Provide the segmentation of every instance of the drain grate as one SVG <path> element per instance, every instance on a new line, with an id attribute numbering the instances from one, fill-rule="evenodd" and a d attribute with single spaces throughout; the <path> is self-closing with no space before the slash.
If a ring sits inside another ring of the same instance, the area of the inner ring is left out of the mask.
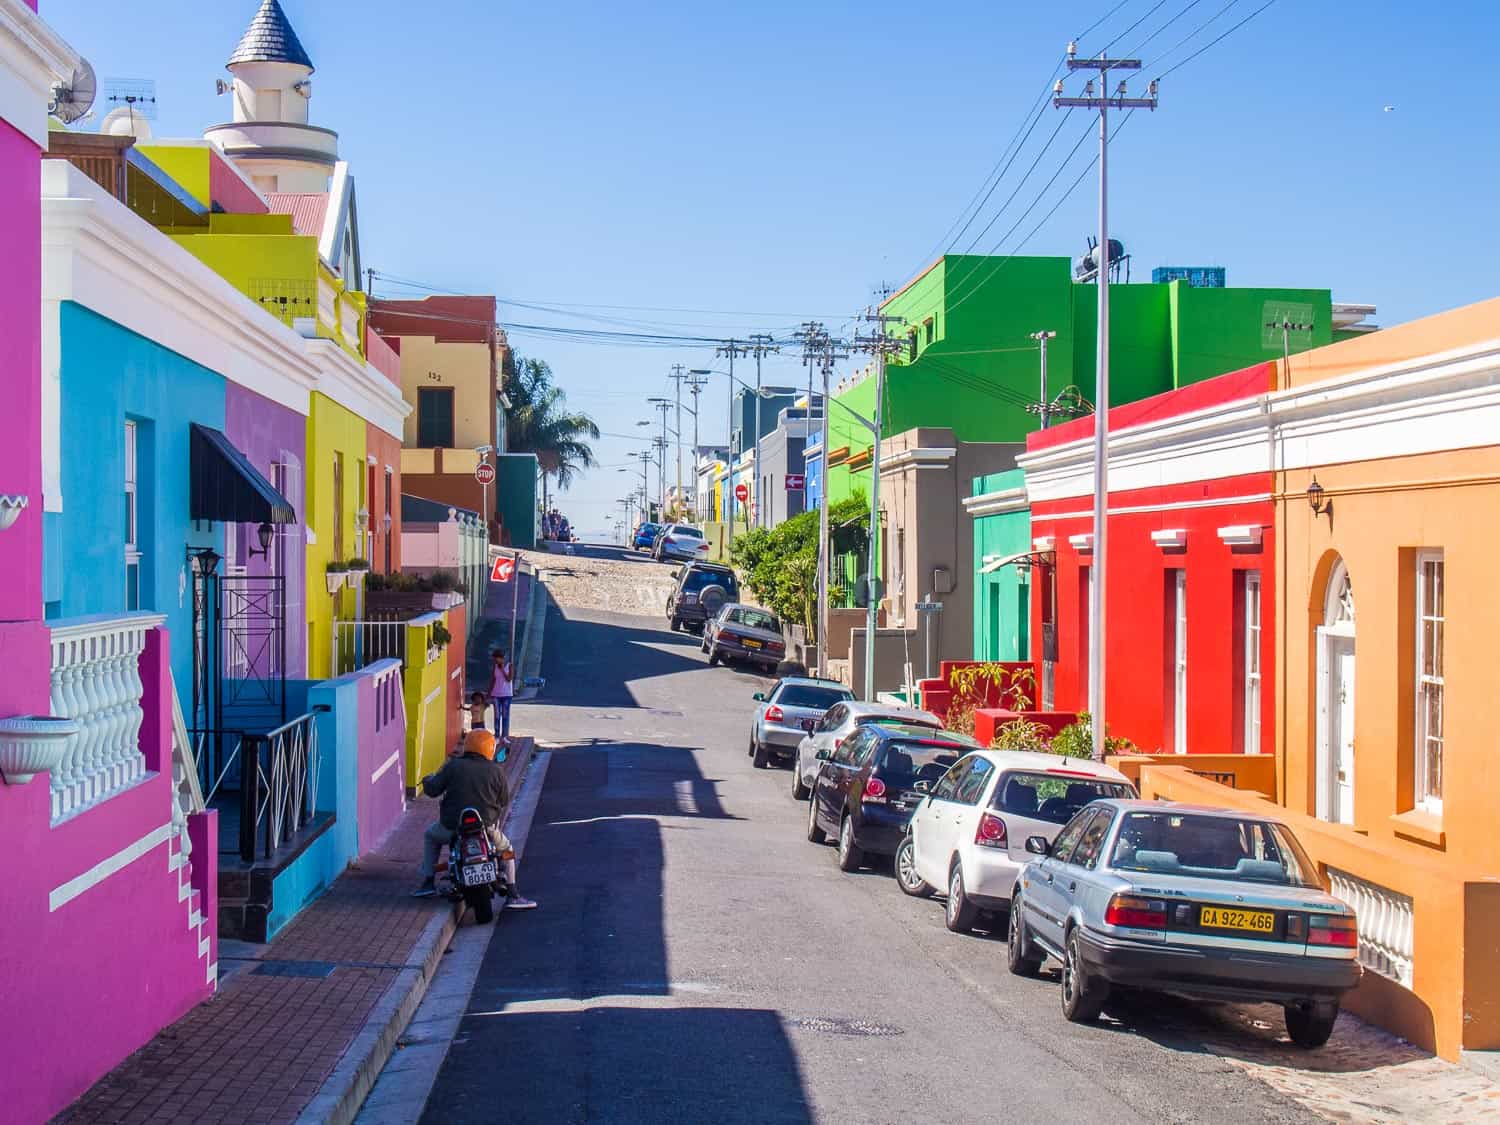
<path id="1" fill-rule="evenodd" d="M 337 966 L 335 962 L 318 961 L 279 960 L 262 962 L 252 972 L 256 975 L 264 975 L 321 979 L 329 977 Z"/>
<path id="2" fill-rule="evenodd" d="M 789 1021 L 793 1027 L 827 1034 L 860 1037 L 893 1037 L 905 1034 L 905 1029 L 891 1025 L 883 1025 L 860 1019 L 845 1019 L 829 1017 L 803 1017 Z"/>

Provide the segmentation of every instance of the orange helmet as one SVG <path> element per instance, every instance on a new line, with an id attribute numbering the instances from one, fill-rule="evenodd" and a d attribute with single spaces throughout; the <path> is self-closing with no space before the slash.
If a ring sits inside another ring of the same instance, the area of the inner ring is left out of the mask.
<path id="1" fill-rule="evenodd" d="M 490 731 L 482 729 L 476 729 L 471 731 L 466 735 L 464 743 L 464 752 L 477 754 L 487 759 L 494 760 L 496 749 L 495 737 Z"/>

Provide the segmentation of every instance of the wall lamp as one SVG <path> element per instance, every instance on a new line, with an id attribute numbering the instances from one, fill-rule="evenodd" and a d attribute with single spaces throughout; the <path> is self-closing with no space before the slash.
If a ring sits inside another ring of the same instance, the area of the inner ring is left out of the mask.
<path id="1" fill-rule="evenodd" d="M 1314 477 L 1307 490 L 1307 496 L 1310 507 L 1315 516 L 1327 514 L 1331 518 L 1333 507 L 1333 501 L 1331 497 L 1326 497 L 1324 489 Z"/>
<path id="2" fill-rule="evenodd" d="M 257 529 L 257 538 L 260 544 L 260 550 L 250 548 L 247 553 L 248 557 L 267 556 L 275 535 L 274 527 L 269 522 L 262 522 Z"/>

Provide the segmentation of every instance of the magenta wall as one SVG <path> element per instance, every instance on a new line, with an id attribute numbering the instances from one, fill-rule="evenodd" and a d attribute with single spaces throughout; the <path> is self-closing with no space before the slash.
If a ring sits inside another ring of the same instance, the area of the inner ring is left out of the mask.
<path id="1" fill-rule="evenodd" d="M 8 1058 L 0 1073 L 0 1098 L 6 1121 L 24 1123 L 45 1121 L 158 1031 L 212 993 L 208 972 L 215 959 L 211 930 L 190 924 L 195 910 L 211 918 L 217 912 L 196 893 L 182 890 L 195 873 L 174 863 L 180 842 L 170 830 L 172 797 L 168 773 L 160 772 L 91 810 L 50 828 L 49 787 L 45 773 L 25 785 L 0 787 L 0 855 L 5 855 L 5 879 L 0 881 L 0 1017 Z M 147 720 L 141 731 L 148 768 L 160 768 L 170 757 L 167 636 L 153 629 L 140 662 Z M 53 910 L 51 897 L 69 882 L 94 871 L 93 884 Z M 213 825 L 189 822 L 190 831 L 212 840 Z M 209 948 L 199 952 L 203 937 L 211 938 Z M 119 869 L 100 874 L 101 863 Z"/>
<path id="2" fill-rule="evenodd" d="M 223 157 L 211 150 L 209 154 L 209 188 L 211 201 L 226 212 L 236 214 L 266 214 L 269 209 L 265 201 L 230 168 Z"/>
<path id="3" fill-rule="evenodd" d="M 359 673 L 358 802 L 358 853 L 364 854 L 372 850 L 394 825 L 405 809 L 405 715 L 399 661 L 385 659 Z"/>
<path id="4" fill-rule="evenodd" d="M 0 622 L 41 618 L 41 569 L 42 513 L 40 438 L 40 360 L 41 276 L 39 151 L 31 140 L 0 119 L 0 262 L 5 262 L 0 274 L 0 382 L 6 407 L 0 414 L 0 494 L 26 494 L 30 504 L 12 527 L 0 535 L 0 618 Z"/>
<path id="5" fill-rule="evenodd" d="M 274 480 L 272 465 L 278 462 L 287 464 L 286 498 L 297 513 L 298 523 L 284 530 L 280 549 L 285 551 L 287 676 L 290 680 L 306 678 L 305 541 L 304 533 L 306 417 L 231 382 L 226 382 L 225 403 L 226 435 L 269 480 Z M 248 548 L 258 546 L 253 525 L 239 526 L 240 543 L 238 557 L 251 574 L 266 574 L 269 560 L 261 556 L 248 560 Z"/>

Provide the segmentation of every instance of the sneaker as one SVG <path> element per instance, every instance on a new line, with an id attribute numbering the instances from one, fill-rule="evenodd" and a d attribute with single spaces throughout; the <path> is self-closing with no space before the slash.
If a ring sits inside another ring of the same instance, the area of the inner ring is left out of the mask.
<path id="1" fill-rule="evenodd" d="M 434 879 L 430 878 L 423 881 L 418 888 L 411 893 L 411 897 L 418 898 L 434 897 L 437 893 Z"/>
<path id="2" fill-rule="evenodd" d="M 528 910 L 537 908 L 538 904 L 534 901 L 518 895 L 512 895 L 505 904 L 505 909 L 516 910 Z"/>

